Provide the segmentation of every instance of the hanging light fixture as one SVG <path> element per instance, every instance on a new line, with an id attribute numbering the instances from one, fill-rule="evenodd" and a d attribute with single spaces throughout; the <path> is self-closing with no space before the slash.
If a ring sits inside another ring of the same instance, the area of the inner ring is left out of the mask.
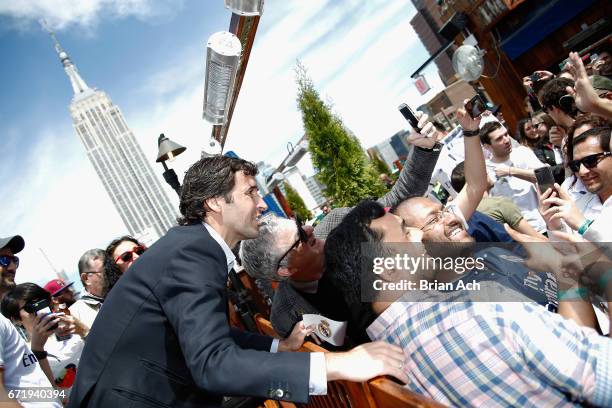
<path id="1" fill-rule="evenodd" d="M 203 117 L 213 125 L 222 125 L 226 121 L 229 106 L 240 61 L 242 47 L 239 39 L 233 34 L 229 32 L 217 32 L 210 37 L 207 44 L 207 50 L 206 71 L 203 108 Z"/>
<path id="2" fill-rule="evenodd" d="M 231 10 L 235 14 L 243 16 L 259 16 L 263 13 L 263 8 L 264 0 L 225 0 L 225 7 Z"/>

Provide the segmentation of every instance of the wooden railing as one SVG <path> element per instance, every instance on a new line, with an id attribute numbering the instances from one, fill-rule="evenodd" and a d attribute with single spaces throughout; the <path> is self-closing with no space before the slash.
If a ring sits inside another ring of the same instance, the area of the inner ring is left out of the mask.
<path id="1" fill-rule="evenodd" d="M 406 389 L 388 377 L 379 377 L 364 383 L 359 383 L 347 381 L 336 381 L 328 383 L 327 395 L 321 396 L 311 396 L 308 404 L 295 404 L 268 400 L 264 403 L 265 408 L 279 407 L 322 408 L 443 408 L 444 406 L 426 397 Z M 261 333 L 274 337 L 279 337 L 274 330 L 270 322 L 261 316 L 256 316 L 256 323 Z M 327 350 L 311 342 L 305 342 L 300 351 L 309 352 L 326 352 Z"/>

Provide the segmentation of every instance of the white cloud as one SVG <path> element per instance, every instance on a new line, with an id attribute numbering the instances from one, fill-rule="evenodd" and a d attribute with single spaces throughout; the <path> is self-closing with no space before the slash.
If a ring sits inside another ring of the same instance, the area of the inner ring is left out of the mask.
<path id="1" fill-rule="evenodd" d="M 39 136 L 40 140 L 32 157 L 37 158 L 27 168 L 27 172 L 11 182 L 10 188 L 15 190 L 14 199 L 3 202 L 8 208 L 2 210 L 2 214 L 12 214 L 17 216 L 4 220 L 3 234 L 21 234 L 26 242 L 26 247 L 20 255 L 22 260 L 17 276 L 17 282 L 36 282 L 42 284 L 53 278 L 55 274 L 41 252 L 42 248 L 55 268 L 64 269 L 68 272 L 75 271 L 78 258 L 82 253 L 91 248 L 104 245 L 114 237 L 125 232 L 125 228 L 86 157 L 84 150 L 71 127 L 42 132 Z"/>
<path id="2" fill-rule="evenodd" d="M 121 18 L 132 16 L 142 20 L 149 19 L 166 18 L 182 6 L 182 1 L 164 0 L 20 0 L 0 2 L 0 15 L 10 16 L 14 25 L 21 29 L 26 29 L 31 27 L 41 19 L 45 19 L 48 25 L 56 30 L 61 30 L 69 26 L 75 25 L 85 29 L 95 28 L 102 17 Z"/>

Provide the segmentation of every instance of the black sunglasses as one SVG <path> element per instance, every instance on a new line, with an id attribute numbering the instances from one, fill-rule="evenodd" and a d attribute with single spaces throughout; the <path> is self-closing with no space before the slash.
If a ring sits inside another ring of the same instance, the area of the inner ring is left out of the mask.
<path id="1" fill-rule="evenodd" d="M 277 264 L 277 271 L 281 266 L 282 262 L 292 250 L 296 248 L 300 242 L 306 243 L 308 239 L 308 236 L 306 232 L 303 228 L 303 223 L 297 216 L 295 220 L 297 226 L 298 238 L 292 246 L 282 255 Z"/>
<path id="2" fill-rule="evenodd" d="M 579 172 L 581 164 L 585 166 L 588 169 L 592 169 L 596 167 L 600 161 L 607 157 L 611 156 L 612 154 L 611 152 L 603 152 L 590 155 L 578 160 L 574 160 L 568 163 L 568 167 L 574 172 Z"/>
<path id="3" fill-rule="evenodd" d="M 19 259 L 17 256 L 3 255 L 1 256 L 0 257 L 0 265 L 5 268 L 9 266 L 11 262 L 14 262 L 16 267 L 20 266 L 19 265 Z"/>

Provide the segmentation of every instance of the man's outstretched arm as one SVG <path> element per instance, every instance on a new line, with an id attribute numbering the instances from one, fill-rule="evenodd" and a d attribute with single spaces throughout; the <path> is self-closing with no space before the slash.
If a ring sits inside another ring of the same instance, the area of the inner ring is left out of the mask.
<path id="1" fill-rule="evenodd" d="M 432 174 L 440 154 L 440 149 L 435 145 L 442 136 L 428 120 L 428 116 L 420 112 L 416 112 L 415 116 L 420 120 L 418 126 L 422 129 L 420 134 L 413 130 L 411 134 L 408 138 L 408 142 L 414 146 L 406 160 L 405 165 L 397 181 L 391 190 L 382 197 L 378 199 L 378 202 L 385 207 L 392 207 L 396 206 L 408 198 L 419 196 L 423 196 L 427 191 Z"/>

